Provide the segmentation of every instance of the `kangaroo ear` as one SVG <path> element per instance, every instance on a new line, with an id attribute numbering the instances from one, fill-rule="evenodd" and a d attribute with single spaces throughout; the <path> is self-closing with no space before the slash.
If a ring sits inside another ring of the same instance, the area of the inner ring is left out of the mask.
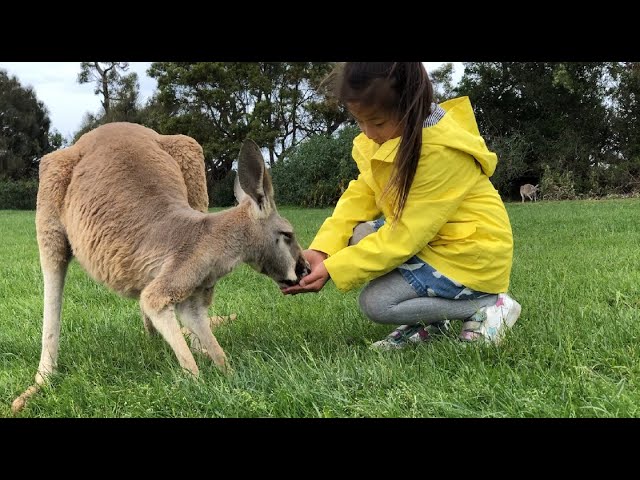
<path id="1" fill-rule="evenodd" d="M 268 170 L 266 169 L 265 168 L 263 179 L 263 190 L 265 194 L 268 199 L 273 199 L 274 197 L 274 193 L 271 176 Z"/>
<path id="2" fill-rule="evenodd" d="M 240 201 L 247 196 L 251 197 L 257 206 L 259 210 L 263 210 L 268 203 L 268 195 L 273 194 L 270 178 L 265 170 L 264 160 L 259 148 L 253 140 L 246 139 L 241 146 L 238 163 L 238 171 L 234 187 L 235 196 L 239 203 Z"/>

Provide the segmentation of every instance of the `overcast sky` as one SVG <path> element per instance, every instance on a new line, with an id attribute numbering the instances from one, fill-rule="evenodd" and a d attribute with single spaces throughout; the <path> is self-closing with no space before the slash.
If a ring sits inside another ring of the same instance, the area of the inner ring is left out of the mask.
<path id="1" fill-rule="evenodd" d="M 89 83 L 80 85 L 77 81 L 77 77 L 80 71 L 80 62 L 0 62 L 0 69 L 6 70 L 9 76 L 17 77 L 22 86 L 32 86 L 38 99 L 47 107 L 53 128 L 57 129 L 66 139 L 70 140 L 75 132 L 79 129 L 86 112 L 97 113 L 100 109 L 100 97 L 93 93 L 93 84 Z M 140 86 L 140 101 L 144 103 L 153 93 L 157 86 L 157 81 L 147 76 L 146 71 L 150 66 L 152 62 L 130 62 L 129 72 L 135 71 L 138 75 Z M 453 79 L 455 84 L 463 74 L 463 67 L 461 63 L 454 63 L 455 69 Z M 424 62 L 429 72 L 445 62 Z"/>

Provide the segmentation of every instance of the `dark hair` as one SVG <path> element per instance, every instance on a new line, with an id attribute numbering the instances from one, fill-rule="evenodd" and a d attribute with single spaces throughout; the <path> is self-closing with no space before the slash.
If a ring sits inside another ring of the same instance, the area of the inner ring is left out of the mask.
<path id="1" fill-rule="evenodd" d="M 348 62 L 338 64 L 325 81 L 325 85 L 343 106 L 352 102 L 374 107 L 399 119 L 402 130 L 401 139 L 391 176 L 383 195 L 389 193 L 393 194 L 394 221 L 399 218 L 404 208 L 415 174 L 420 156 L 422 144 L 422 130 L 424 121 L 430 113 L 433 100 L 433 88 L 422 62 Z"/>

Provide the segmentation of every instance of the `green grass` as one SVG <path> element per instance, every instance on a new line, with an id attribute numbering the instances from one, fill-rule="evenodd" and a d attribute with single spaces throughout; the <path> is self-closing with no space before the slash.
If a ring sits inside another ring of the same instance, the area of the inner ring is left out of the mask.
<path id="1" fill-rule="evenodd" d="M 521 203 L 507 204 L 515 237 L 515 255 L 510 290 L 523 306 L 521 318 L 500 348 L 460 344 L 454 336 L 401 351 L 379 352 L 368 349 L 369 344 L 387 334 L 390 328 L 369 322 L 357 308 L 358 290 L 341 295 L 330 282 L 319 294 L 283 296 L 274 282 L 243 265 L 218 283 L 210 314 L 238 313 L 237 321 L 220 326 L 215 333 L 236 372 L 232 377 L 223 377 L 206 357 L 196 355 L 202 378 L 195 382 L 182 372 L 170 348 L 160 337 L 146 337 L 135 300 L 121 298 L 90 279 L 75 261 L 70 267 L 65 290 L 58 374 L 47 388 L 31 400 L 21 417 L 640 417 L 640 199 L 621 200 Z M 10 404 L 33 380 L 41 349 L 42 284 L 34 225 L 34 212 L 0 211 L 0 417 L 10 417 Z M 293 224 L 303 247 L 307 245 L 330 210 L 279 209 Z"/>

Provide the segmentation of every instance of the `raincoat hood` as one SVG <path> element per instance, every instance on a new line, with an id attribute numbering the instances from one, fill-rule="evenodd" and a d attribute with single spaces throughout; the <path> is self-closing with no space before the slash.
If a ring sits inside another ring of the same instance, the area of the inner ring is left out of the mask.
<path id="1" fill-rule="evenodd" d="M 480 165 L 484 173 L 489 177 L 494 174 L 497 163 L 497 155 L 493 152 L 489 151 L 479 131 L 473 110 L 469 98 L 465 96 L 453 99 L 440 104 L 447 114 L 434 126 L 423 130 L 423 142 L 427 144 L 441 145 L 456 149 L 472 155 Z"/>

